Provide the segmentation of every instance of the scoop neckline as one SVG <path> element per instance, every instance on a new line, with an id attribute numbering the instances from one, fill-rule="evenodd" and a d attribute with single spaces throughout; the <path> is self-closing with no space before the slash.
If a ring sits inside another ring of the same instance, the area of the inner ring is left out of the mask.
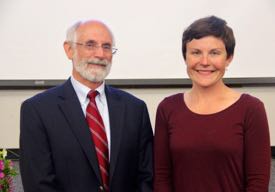
<path id="1" fill-rule="evenodd" d="M 238 99 L 233 103 L 224 109 L 221 110 L 216 112 L 207 114 L 203 114 L 197 113 L 193 111 L 187 106 L 185 101 L 184 98 L 184 93 L 182 93 L 180 98 L 181 98 L 182 104 L 183 102 L 183 107 L 187 109 L 185 110 L 188 110 L 188 112 L 194 115 L 198 116 L 202 116 L 206 117 L 209 116 L 213 116 L 221 114 L 226 112 L 233 108 L 244 98 L 246 94 L 242 93 Z"/>

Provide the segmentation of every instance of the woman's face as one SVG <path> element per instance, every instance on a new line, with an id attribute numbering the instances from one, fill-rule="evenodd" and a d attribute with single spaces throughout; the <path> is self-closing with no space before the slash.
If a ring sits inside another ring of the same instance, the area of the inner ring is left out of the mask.
<path id="1" fill-rule="evenodd" d="M 188 43 L 187 42 L 186 49 L 186 58 L 187 72 L 194 85 L 202 87 L 208 87 L 216 85 L 218 83 L 222 82 L 222 78 L 225 72 L 226 67 L 228 66 L 232 59 L 232 57 L 227 58 L 227 54 L 225 46 L 222 40 L 213 36 L 208 36 L 198 39 L 194 39 Z"/>

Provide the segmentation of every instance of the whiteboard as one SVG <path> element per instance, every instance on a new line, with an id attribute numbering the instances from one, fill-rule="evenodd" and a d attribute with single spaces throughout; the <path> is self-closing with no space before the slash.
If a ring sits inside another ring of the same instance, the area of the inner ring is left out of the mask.
<path id="1" fill-rule="evenodd" d="M 164 79 L 187 78 L 185 64 L 181 52 L 181 38 L 183 30 L 196 19 L 211 15 L 215 15 L 226 20 L 233 29 L 236 39 L 235 56 L 225 75 L 226 78 L 275 77 L 275 0 L 269 0 L 160 0 L 140 0 L 136 1 L 126 0 L 79 0 L 75 1 L 65 0 L 0 0 L 0 55 L 1 61 L 0 80 L 57 79 L 65 79 L 70 76 L 72 67 L 71 61 L 66 58 L 63 48 L 63 44 L 67 28 L 78 19 L 100 19 L 109 25 L 114 34 L 118 51 L 114 56 L 112 69 L 108 78 L 113 79 Z"/>

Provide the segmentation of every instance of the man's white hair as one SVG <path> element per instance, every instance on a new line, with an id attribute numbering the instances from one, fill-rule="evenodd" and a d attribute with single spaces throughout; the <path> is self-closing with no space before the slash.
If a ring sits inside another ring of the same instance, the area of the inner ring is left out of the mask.
<path id="1" fill-rule="evenodd" d="M 67 29 L 66 38 L 66 42 L 75 42 L 77 37 L 77 33 L 76 32 L 80 25 L 85 23 L 88 22 L 96 22 L 100 23 L 106 27 L 110 34 L 112 39 L 112 43 L 114 47 L 115 45 L 115 40 L 112 32 L 108 26 L 102 22 L 97 20 L 86 20 L 84 21 L 78 21 L 76 22 L 71 26 Z"/>

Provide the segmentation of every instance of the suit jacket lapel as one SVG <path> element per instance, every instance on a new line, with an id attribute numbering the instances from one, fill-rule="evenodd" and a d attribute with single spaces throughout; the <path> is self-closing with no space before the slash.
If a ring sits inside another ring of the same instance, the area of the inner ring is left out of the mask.
<path id="1" fill-rule="evenodd" d="M 120 146 L 122 136 L 123 124 L 123 118 L 125 111 L 125 105 L 118 94 L 115 91 L 115 90 L 107 86 L 106 85 L 105 91 L 107 99 L 108 105 L 110 123 L 111 135 L 111 147 L 110 168 L 110 182 L 111 184 L 113 174 L 114 174 L 116 162 L 118 157 Z"/>
<path id="2" fill-rule="evenodd" d="M 64 87 L 64 93 L 60 94 L 61 101 L 60 101 L 59 105 L 66 118 L 69 123 L 71 129 L 89 160 L 91 165 L 95 172 L 100 182 L 101 180 L 100 173 L 97 161 L 97 158 L 96 153 L 89 129 L 82 111 L 79 101 L 70 81 L 71 80 L 67 80 L 67 82 L 63 85 Z"/>

